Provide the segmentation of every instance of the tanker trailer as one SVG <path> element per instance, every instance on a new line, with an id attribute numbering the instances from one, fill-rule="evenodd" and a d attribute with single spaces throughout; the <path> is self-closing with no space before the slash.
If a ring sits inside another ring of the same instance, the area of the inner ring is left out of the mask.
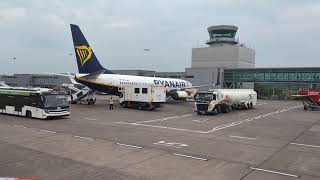
<path id="1" fill-rule="evenodd" d="M 254 90 L 250 89 L 214 89 L 209 91 L 196 93 L 194 97 L 194 104 L 195 112 L 197 112 L 197 114 L 210 114 L 227 113 L 231 111 L 233 109 L 251 109 L 256 105 L 257 99 L 257 94 Z"/>

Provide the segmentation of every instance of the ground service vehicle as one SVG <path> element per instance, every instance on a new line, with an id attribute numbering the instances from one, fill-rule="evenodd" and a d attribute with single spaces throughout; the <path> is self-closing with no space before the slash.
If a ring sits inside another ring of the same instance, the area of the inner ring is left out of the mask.
<path id="1" fill-rule="evenodd" d="M 68 94 L 68 96 L 67 100 L 72 104 L 82 104 L 82 103 L 90 105 L 94 105 L 96 101 L 93 97 L 94 92 L 90 89 L 88 87 L 84 86 L 81 84 L 62 84 L 62 86 Z"/>
<path id="2" fill-rule="evenodd" d="M 119 97 L 119 101 L 121 106 L 124 107 L 129 107 L 141 109 L 146 109 L 153 110 L 157 108 L 163 107 L 166 100 L 166 88 L 162 86 L 158 86 L 147 84 L 143 85 L 136 85 L 124 86 L 118 89 L 121 93 Z"/>
<path id="3" fill-rule="evenodd" d="M 195 111 L 199 114 L 217 114 L 223 112 L 223 113 L 227 113 L 231 111 L 233 109 L 251 109 L 256 105 L 257 99 L 257 94 L 254 90 L 250 89 L 216 89 L 205 92 L 202 92 L 196 93 L 194 97 Z"/>
<path id="4" fill-rule="evenodd" d="M 41 88 L 6 88 L 0 87 L 0 113 L 2 113 L 14 115 L 25 116 L 30 118 L 34 118 L 45 119 L 49 117 L 68 116 L 70 115 L 69 106 L 67 102 L 66 94 L 61 91 L 54 91 L 49 89 Z"/>
<path id="5" fill-rule="evenodd" d="M 304 110 L 320 110 L 320 90 L 311 89 L 305 90 L 306 89 L 302 89 L 298 91 L 298 95 L 295 95 L 295 97 L 300 97 L 302 100 L 304 108 Z"/>

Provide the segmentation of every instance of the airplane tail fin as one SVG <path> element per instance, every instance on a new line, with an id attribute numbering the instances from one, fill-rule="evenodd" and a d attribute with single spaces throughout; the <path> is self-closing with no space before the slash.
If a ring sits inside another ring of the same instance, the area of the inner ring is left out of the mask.
<path id="1" fill-rule="evenodd" d="M 70 24 L 71 30 L 74 46 L 77 62 L 79 73 L 81 73 L 90 74 L 95 72 L 102 71 L 106 74 L 113 74 L 110 70 L 106 69 L 101 65 L 90 46 L 80 29 L 78 25 Z"/>

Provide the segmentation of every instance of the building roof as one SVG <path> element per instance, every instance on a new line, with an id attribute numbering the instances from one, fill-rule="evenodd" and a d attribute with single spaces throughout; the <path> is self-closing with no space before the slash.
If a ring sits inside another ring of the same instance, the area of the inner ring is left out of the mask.
<path id="1" fill-rule="evenodd" d="M 237 31 L 238 29 L 238 27 L 237 26 L 229 25 L 214 25 L 216 26 L 211 26 L 207 28 L 208 32 L 216 30 L 230 30 Z"/>

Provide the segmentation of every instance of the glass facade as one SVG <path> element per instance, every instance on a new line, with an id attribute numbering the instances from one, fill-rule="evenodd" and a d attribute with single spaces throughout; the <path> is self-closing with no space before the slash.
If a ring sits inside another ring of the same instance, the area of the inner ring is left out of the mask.
<path id="1" fill-rule="evenodd" d="M 224 72 L 224 81 L 227 82 L 280 82 L 303 83 L 320 83 L 320 68 L 257 68 L 255 69 L 225 69 Z"/>

